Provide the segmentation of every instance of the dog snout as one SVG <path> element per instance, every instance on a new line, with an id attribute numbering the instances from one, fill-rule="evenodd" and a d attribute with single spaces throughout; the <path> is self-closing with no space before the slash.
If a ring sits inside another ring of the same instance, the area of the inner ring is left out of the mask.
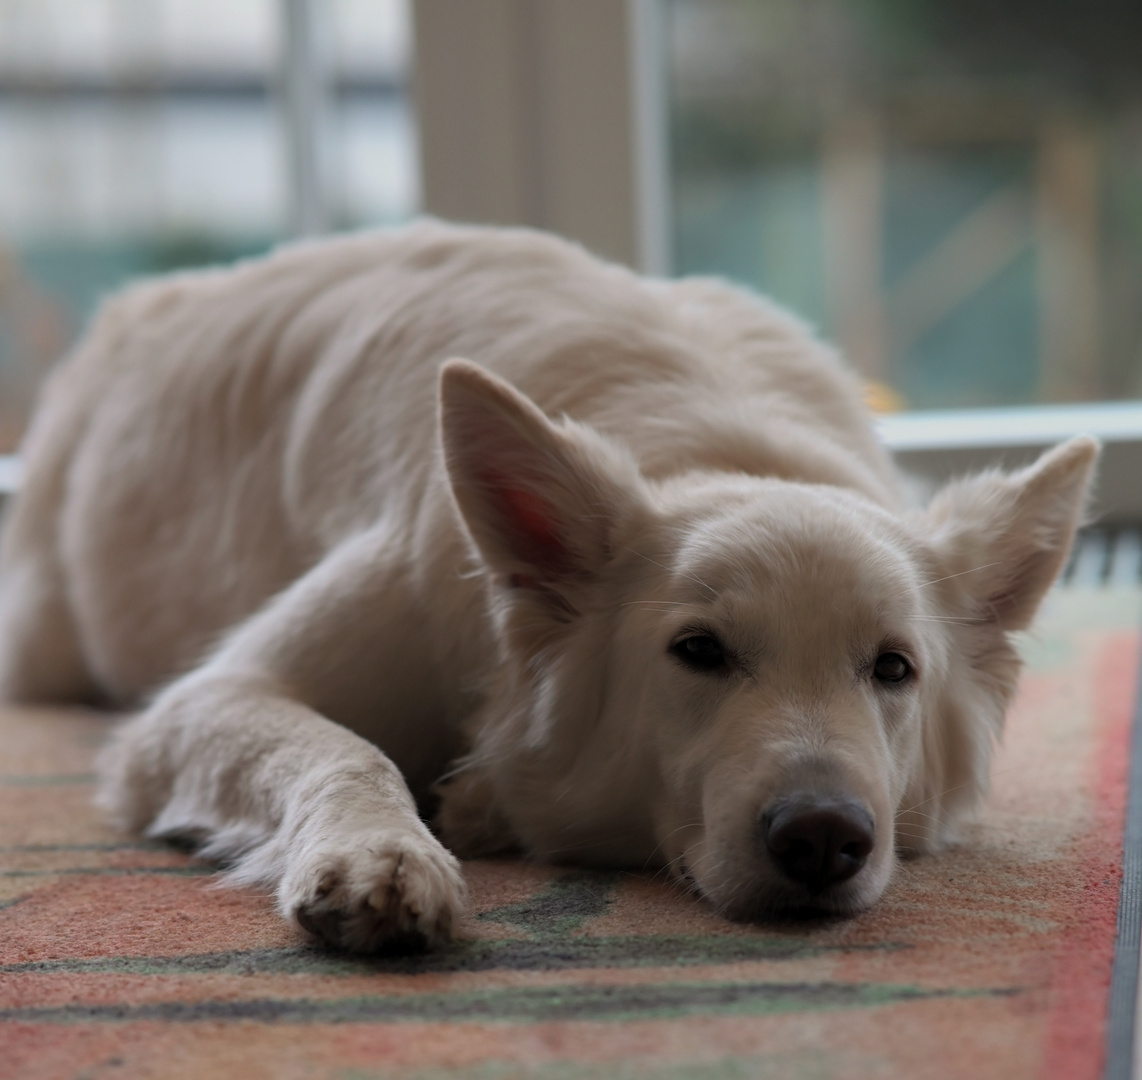
<path id="1" fill-rule="evenodd" d="M 850 797 L 804 793 L 777 799 L 762 814 L 761 830 L 766 850 L 787 877 L 816 893 L 852 878 L 864 865 L 874 847 L 874 823 L 872 815 L 862 803 Z"/>

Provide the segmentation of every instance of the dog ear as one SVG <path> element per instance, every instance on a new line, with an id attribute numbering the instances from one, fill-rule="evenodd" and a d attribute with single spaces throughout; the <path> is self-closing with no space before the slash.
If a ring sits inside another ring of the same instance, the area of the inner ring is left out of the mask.
<path id="1" fill-rule="evenodd" d="M 977 616 L 989 619 L 1005 631 L 1028 627 L 1044 594 L 1062 571 L 1082 517 L 1100 444 L 1091 437 L 1079 436 L 1044 453 L 1035 464 L 1012 474 L 992 472 L 949 484 L 935 497 L 926 514 L 931 539 L 950 584 L 953 578 L 958 591 L 967 593 Z"/>
<path id="2" fill-rule="evenodd" d="M 632 459 L 592 429 L 566 420 L 556 425 L 530 399 L 484 369 L 465 360 L 450 360 L 442 367 L 440 381 L 440 431 L 446 467 L 454 498 L 475 544 L 491 568 L 510 577 L 514 585 L 538 587 L 589 576 L 609 558 L 612 533 L 625 504 L 632 504 L 640 478 Z"/>

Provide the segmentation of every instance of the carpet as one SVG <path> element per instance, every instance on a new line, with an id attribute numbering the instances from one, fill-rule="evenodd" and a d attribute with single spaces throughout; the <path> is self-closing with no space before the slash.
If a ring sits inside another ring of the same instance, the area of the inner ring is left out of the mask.
<path id="1" fill-rule="evenodd" d="M 362 961 L 314 947 L 277 917 L 265 895 L 214 888 L 211 867 L 167 846 L 115 835 L 91 808 L 91 758 L 112 721 L 79 711 L 0 711 L 0 1076 L 26 1078 L 208 1077 L 447 1080 L 574 1079 L 598 1076 L 663 1080 L 923 1078 L 1093 1080 L 1103 1075 L 1123 859 L 1122 841 L 1142 606 L 1137 590 L 1057 590 L 1025 650 L 1029 665 L 994 772 L 994 794 L 960 847 L 944 856 L 904 862 L 880 905 L 855 919 L 751 926 L 729 924 L 652 874 L 588 872 L 507 862 L 468 863 L 472 905 L 459 942 L 439 954 Z"/>

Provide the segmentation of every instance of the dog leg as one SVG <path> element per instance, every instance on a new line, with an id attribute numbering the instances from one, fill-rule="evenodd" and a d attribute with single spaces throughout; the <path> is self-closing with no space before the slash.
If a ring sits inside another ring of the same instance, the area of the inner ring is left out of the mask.
<path id="1" fill-rule="evenodd" d="M 170 685 L 147 711 L 123 727 L 102 758 L 101 801 L 121 826 L 156 836 L 188 835 L 204 842 L 204 855 L 235 860 L 231 880 L 273 887 L 282 914 L 334 945 L 365 952 L 411 936 L 433 944 L 447 939 L 463 906 L 464 886 L 458 862 L 425 827 L 400 770 L 378 746 L 329 719 L 318 706 L 345 702 L 356 695 L 353 680 L 369 679 L 382 694 L 376 712 L 394 712 L 384 695 L 417 680 L 413 618 L 404 618 L 415 598 L 404 574 L 388 569 L 375 540 L 364 539 L 331 556 L 244 625 L 204 667 Z M 392 637 L 399 633 L 409 652 L 392 647 Z M 384 742 L 383 726 L 369 733 Z"/>
<path id="2" fill-rule="evenodd" d="M 0 700 L 25 703 L 98 701 L 101 695 L 86 664 L 60 569 L 50 552 L 21 551 L 18 557 L 9 558 L 0 575 Z"/>

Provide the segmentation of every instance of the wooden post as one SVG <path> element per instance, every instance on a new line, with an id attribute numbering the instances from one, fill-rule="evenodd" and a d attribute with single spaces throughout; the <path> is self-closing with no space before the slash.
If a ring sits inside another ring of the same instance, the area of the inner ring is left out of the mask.
<path id="1" fill-rule="evenodd" d="M 665 270 L 665 144 L 660 132 L 666 107 L 655 64 L 664 62 L 653 44 L 658 6 L 640 0 L 414 0 L 415 82 L 424 211 L 453 220 L 543 227 L 579 241 L 602 256 L 654 271 Z"/>

